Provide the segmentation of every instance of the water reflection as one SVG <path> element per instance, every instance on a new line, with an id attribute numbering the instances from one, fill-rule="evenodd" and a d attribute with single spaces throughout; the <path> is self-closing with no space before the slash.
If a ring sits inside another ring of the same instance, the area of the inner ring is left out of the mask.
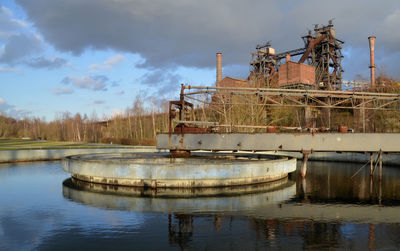
<path id="1" fill-rule="evenodd" d="M 139 188 L 116 187 L 88 183 L 72 179 L 65 180 L 63 184 L 63 196 L 75 202 L 95 207 L 142 212 L 161 213 L 168 216 L 167 232 L 169 245 L 183 249 L 207 249 L 210 242 L 213 249 L 254 249 L 262 247 L 277 248 L 301 248 L 322 249 L 326 248 L 343 249 L 374 249 L 399 247 L 400 225 L 400 171 L 395 168 L 386 168 L 383 181 L 379 182 L 377 178 L 370 178 L 366 169 L 353 179 L 349 179 L 358 169 L 360 165 L 312 162 L 306 180 L 295 174 L 291 178 L 261 185 L 218 189 L 170 189 L 146 190 Z M 231 236 L 223 243 L 213 240 L 213 236 L 227 236 Z M 244 239 L 246 243 L 237 241 L 234 236 Z"/>
<path id="2" fill-rule="evenodd" d="M 370 180 L 367 168 L 351 181 L 351 177 L 361 165 L 310 162 L 307 177 L 304 181 L 296 173 L 292 178 L 257 186 L 219 189 L 148 190 L 98 185 L 73 181 L 62 171 L 59 162 L 0 165 L 0 250 L 18 250 L 115 249 L 155 249 L 159 250 L 178 249 L 246 250 L 263 249 L 355 249 L 359 250 L 374 249 L 400 250 L 400 169 L 385 167 L 382 184 L 375 178 Z"/>
<path id="3" fill-rule="evenodd" d="M 288 200 L 295 197 L 296 193 L 296 187 L 295 182 L 287 178 L 276 181 L 258 185 L 214 188 L 176 189 L 169 188 L 159 189 L 149 189 L 98 184 L 90 183 L 71 178 L 63 181 L 63 193 L 64 197 L 83 204 L 97 207 L 144 212 L 156 212 L 167 213 L 171 212 L 186 213 L 206 213 L 211 212 L 218 213 L 231 213 L 250 212 L 258 208 L 264 208 L 267 206 L 275 206 Z"/>
<path id="4" fill-rule="evenodd" d="M 400 208 L 396 197 L 391 194 L 397 185 L 396 179 L 388 179 L 386 184 L 372 180 L 373 193 L 369 193 L 370 189 L 363 182 L 370 177 L 361 177 L 357 180 L 348 180 L 348 177 L 341 172 L 330 174 L 328 169 L 328 179 L 318 172 L 312 173 L 305 179 L 299 178 L 296 174 L 293 179 L 286 179 L 259 185 L 221 188 L 181 189 L 148 189 L 97 184 L 89 183 L 73 179 L 68 179 L 63 182 L 63 194 L 65 198 L 87 205 L 103 208 L 144 212 L 191 214 L 220 213 L 226 214 L 256 217 L 260 219 L 283 219 L 308 220 L 337 222 L 344 221 L 352 221 L 360 223 L 400 223 Z M 388 200 L 389 195 L 395 198 Z M 382 206 L 386 204 L 391 206 Z M 355 182 L 359 182 L 358 186 Z"/>
<path id="5" fill-rule="evenodd" d="M 297 185 L 297 189 L 296 202 L 319 203 L 337 203 L 350 204 L 373 205 L 396 206 L 400 206 L 400 173 L 398 167 L 385 167 L 383 180 L 380 183 L 377 177 L 370 177 L 368 174 L 369 170 L 366 168 L 352 180 L 351 177 L 361 165 L 357 164 L 347 164 L 323 162 L 312 162 L 311 171 L 307 175 L 306 180 L 297 175 L 293 177 Z"/>

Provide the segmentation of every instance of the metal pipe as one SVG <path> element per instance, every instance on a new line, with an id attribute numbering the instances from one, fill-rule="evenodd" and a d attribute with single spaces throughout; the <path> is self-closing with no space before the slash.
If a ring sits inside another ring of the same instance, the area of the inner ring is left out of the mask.
<path id="1" fill-rule="evenodd" d="M 220 82 L 222 79 L 222 53 L 216 53 L 217 66 L 216 71 L 216 84 Z"/>
<path id="2" fill-rule="evenodd" d="M 369 41 L 370 53 L 370 66 L 369 66 L 371 74 L 371 88 L 375 88 L 375 67 L 376 69 L 375 62 L 375 58 L 374 54 L 375 46 L 375 36 L 372 36 L 368 37 Z"/>

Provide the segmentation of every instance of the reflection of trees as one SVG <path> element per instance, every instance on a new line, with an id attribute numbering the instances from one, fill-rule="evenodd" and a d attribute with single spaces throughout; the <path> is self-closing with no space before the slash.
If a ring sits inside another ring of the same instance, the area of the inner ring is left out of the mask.
<path id="1" fill-rule="evenodd" d="M 268 219 L 270 220 L 250 219 L 249 226 L 255 231 L 258 238 L 256 239 L 267 240 L 269 244 L 269 246 L 284 245 L 281 241 L 294 236 L 301 236 L 303 241 L 303 248 L 314 248 L 314 249 L 330 247 L 342 247 L 344 246 L 342 233 L 340 228 L 341 224 L 308 221 L 283 221 Z"/>
<path id="2" fill-rule="evenodd" d="M 172 245 L 177 244 L 183 250 L 185 246 L 185 244 L 191 241 L 193 236 L 193 231 L 194 227 L 193 222 L 193 217 L 192 215 L 180 214 L 173 214 L 175 215 L 168 214 L 168 223 L 169 243 Z"/>
<path id="3" fill-rule="evenodd" d="M 301 181 L 301 177 L 295 175 L 293 179 L 297 179 L 297 199 L 303 202 L 321 202 L 325 203 L 334 202 L 338 202 L 354 204 L 363 203 L 371 204 L 400 203 L 400 176 L 398 171 L 396 172 L 395 168 L 384 167 L 382 183 L 378 181 L 377 177 L 371 180 L 369 174 L 369 169 L 365 168 L 353 179 L 349 178 L 363 165 L 361 164 L 335 163 L 319 162 L 309 162 L 309 166 L 306 179 Z"/>
<path id="4" fill-rule="evenodd" d="M 341 224 L 336 224 L 320 222 L 316 223 L 312 221 L 310 222 L 305 222 L 303 226 L 303 230 L 301 233 L 304 239 L 303 248 L 312 248 L 316 249 L 329 246 L 333 248 L 342 247 L 344 246 L 342 233 L 340 229 Z"/>
<path id="5" fill-rule="evenodd" d="M 212 220 L 208 220 L 205 222 L 212 222 L 211 229 L 213 229 L 216 234 L 224 230 L 232 230 L 233 217 L 227 217 L 218 215 L 198 216 L 186 214 L 173 214 L 169 213 L 168 216 L 168 237 L 170 245 L 178 245 L 182 250 L 187 248 L 189 242 L 193 241 L 194 235 L 195 223 L 194 218 L 203 219 L 211 218 Z M 228 227 L 223 228 L 223 222 L 228 223 Z M 200 232 L 203 230 L 199 230 Z"/>

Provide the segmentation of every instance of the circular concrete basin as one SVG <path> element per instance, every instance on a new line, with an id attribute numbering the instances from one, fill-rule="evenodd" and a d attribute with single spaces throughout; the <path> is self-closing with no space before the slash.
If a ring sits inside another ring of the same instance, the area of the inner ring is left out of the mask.
<path id="1" fill-rule="evenodd" d="M 286 178 L 261 184 L 242 186 L 211 188 L 168 188 L 146 189 L 142 187 L 134 187 L 107 185 L 86 182 L 77 180 L 73 178 L 68 178 L 63 183 L 63 196 L 75 202 L 90 206 L 118 210 L 129 210 L 141 212 L 173 213 L 183 213 L 188 214 L 202 212 L 227 213 L 240 213 L 258 210 L 267 212 L 288 200 L 296 196 L 296 186 L 295 182 Z"/>
<path id="2" fill-rule="evenodd" d="M 291 172 L 296 170 L 296 158 L 279 157 L 271 155 L 257 154 L 234 154 L 212 153 L 192 153 L 192 157 L 178 158 L 174 158 L 168 153 L 121 153 L 119 154 L 95 154 L 71 156 L 63 159 L 63 169 L 67 172 L 71 173 L 71 177 L 81 180 L 96 183 L 129 186 L 158 188 L 177 187 L 189 188 L 194 187 L 216 187 L 245 185 L 262 183 L 277 180 L 285 177 Z"/>

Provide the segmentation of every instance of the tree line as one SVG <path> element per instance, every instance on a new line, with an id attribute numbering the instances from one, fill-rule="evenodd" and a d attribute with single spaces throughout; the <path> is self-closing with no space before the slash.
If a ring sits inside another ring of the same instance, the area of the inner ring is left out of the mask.
<path id="1" fill-rule="evenodd" d="M 156 133 L 168 130 L 168 114 L 167 116 L 168 103 L 164 102 L 158 106 L 145 107 L 143 101 L 137 96 L 132 106 L 127 108 L 124 112 L 115 115 L 109 119 L 101 119 L 94 113 L 90 115 L 77 113 L 73 115 L 67 111 L 56 115 L 54 120 L 50 122 L 46 122 L 45 118 L 32 117 L 28 117 L 21 119 L 16 119 L 0 113 L 0 138 L 25 138 L 46 140 L 53 141 L 61 141 L 95 143 L 107 143 L 137 145 L 154 145 Z"/>
<path id="2" fill-rule="evenodd" d="M 26 138 L 59 141 L 124 144 L 131 145 L 154 145 L 157 132 L 168 132 L 169 126 L 168 102 L 155 102 L 145 105 L 142 99 L 138 96 L 134 101 L 131 107 L 126 108 L 124 112 L 115 115 L 109 119 L 99 119 L 95 113 L 89 115 L 77 113 L 73 115 L 67 111 L 56 115 L 54 121 L 48 122 L 43 118 L 33 117 L 18 119 L 9 117 L 4 114 L 0 114 L 0 138 Z M 253 125 L 262 127 L 220 128 L 219 132 L 263 132 L 265 127 L 272 125 L 286 127 L 301 127 L 305 125 L 303 108 L 293 107 L 278 107 L 274 108 L 256 105 L 240 106 L 228 105 L 230 99 L 222 94 L 214 97 L 224 104 L 217 106 L 213 105 L 195 104 L 194 120 L 211 121 L 227 125 Z M 400 111 L 377 111 L 373 110 L 365 113 L 366 132 L 400 132 Z M 363 132 L 362 116 L 357 110 L 331 110 L 332 121 L 331 127 L 335 128 L 340 125 L 346 125 L 353 128 L 357 132 Z M 373 92 L 385 92 L 400 93 L 400 83 L 390 78 L 378 77 L 377 82 L 378 89 Z M 315 110 L 315 127 L 326 127 L 326 117 L 323 110 Z M 261 102 L 258 97 L 253 97 L 250 103 Z M 394 110 L 399 109 L 398 105 L 394 104 Z"/>

